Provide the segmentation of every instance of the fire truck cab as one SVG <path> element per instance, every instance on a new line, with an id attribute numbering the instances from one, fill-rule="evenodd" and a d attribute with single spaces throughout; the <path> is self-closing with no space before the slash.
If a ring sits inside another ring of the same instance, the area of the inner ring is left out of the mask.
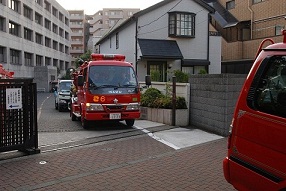
<path id="1" fill-rule="evenodd" d="M 92 121 L 105 120 L 119 121 L 124 120 L 128 126 L 133 126 L 136 119 L 140 117 L 140 90 L 136 74 L 132 65 L 125 61 L 125 56 L 116 54 L 117 55 L 91 54 L 91 61 L 85 62 L 73 73 L 74 85 L 71 103 L 71 111 L 70 115 L 72 120 L 80 120 L 84 128 L 89 127 Z"/>
<path id="2" fill-rule="evenodd" d="M 279 191 L 286 190 L 286 97 L 286 31 L 283 31 L 284 39 L 282 43 L 275 43 L 270 39 L 265 39 L 261 44 L 258 50 L 256 58 L 244 84 L 236 105 L 228 139 L 228 152 L 227 156 L 223 161 L 224 178 L 238 190 L 258 190 Z M 264 48 L 262 48 L 267 41 L 271 44 Z"/>

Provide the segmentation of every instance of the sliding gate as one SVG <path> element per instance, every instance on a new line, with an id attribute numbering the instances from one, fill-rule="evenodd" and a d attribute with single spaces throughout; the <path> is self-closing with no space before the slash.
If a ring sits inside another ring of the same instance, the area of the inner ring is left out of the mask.
<path id="1" fill-rule="evenodd" d="M 35 154 L 41 152 L 38 148 L 38 142 L 37 119 L 37 104 L 36 85 L 33 81 L 33 79 L 0 79 L 0 152 L 10 151 L 14 150 L 18 150 L 24 152 L 28 154 Z"/>

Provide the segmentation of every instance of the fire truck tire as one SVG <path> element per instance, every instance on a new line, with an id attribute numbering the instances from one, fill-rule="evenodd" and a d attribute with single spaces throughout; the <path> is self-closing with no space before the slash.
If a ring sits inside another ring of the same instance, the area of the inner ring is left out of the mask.
<path id="1" fill-rule="evenodd" d="M 132 127 L 134 124 L 135 120 L 133 119 L 128 119 L 130 120 L 125 120 L 125 121 L 127 125 L 127 126 Z"/>
<path id="2" fill-rule="evenodd" d="M 71 117 L 72 121 L 76 121 L 78 118 L 76 116 L 76 114 L 75 116 L 72 112 L 71 115 Z"/>
<path id="3" fill-rule="evenodd" d="M 81 122 L 82 126 L 84 129 L 88 129 L 89 125 L 88 121 L 85 119 L 81 118 Z"/>

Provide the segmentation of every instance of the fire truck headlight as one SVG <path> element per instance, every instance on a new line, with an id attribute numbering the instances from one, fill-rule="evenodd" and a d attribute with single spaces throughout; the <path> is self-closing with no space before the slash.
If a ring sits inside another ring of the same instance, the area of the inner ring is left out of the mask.
<path id="1" fill-rule="evenodd" d="M 127 105 L 126 110 L 132 111 L 135 110 L 139 110 L 140 108 L 139 103 L 129 103 L 131 104 Z"/>
<path id="2" fill-rule="evenodd" d="M 89 111 L 103 111 L 104 109 L 102 105 L 100 104 L 98 104 L 86 103 L 86 110 Z"/>

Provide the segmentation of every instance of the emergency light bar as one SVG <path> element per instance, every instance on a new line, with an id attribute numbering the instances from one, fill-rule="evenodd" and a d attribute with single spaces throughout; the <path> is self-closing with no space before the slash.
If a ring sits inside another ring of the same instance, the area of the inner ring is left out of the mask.
<path id="1" fill-rule="evenodd" d="M 98 54 L 92 53 L 94 54 L 91 54 L 92 61 L 105 60 L 110 60 L 121 61 L 125 61 L 125 56 L 120 54 Z"/>

